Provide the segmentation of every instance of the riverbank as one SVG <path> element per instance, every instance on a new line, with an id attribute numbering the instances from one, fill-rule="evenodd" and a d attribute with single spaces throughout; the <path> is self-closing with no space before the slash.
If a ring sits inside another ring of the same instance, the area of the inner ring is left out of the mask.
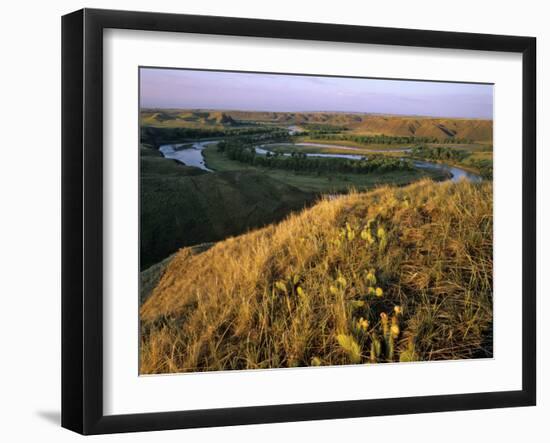
<path id="1" fill-rule="evenodd" d="M 456 182 L 465 179 L 476 182 L 481 180 L 475 169 L 436 161 L 428 161 L 408 156 L 410 146 L 383 151 L 384 155 L 403 156 L 412 160 L 415 166 L 415 170 L 402 170 L 386 172 L 371 172 L 367 174 L 351 174 L 339 173 L 325 174 L 310 172 L 300 172 L 260 167 L 231 160 L 216 149 L 217 138 L 192 143 L 186 142 L 162 145 L 159 149 L 165 157 L 208 172 L 223 171 L 251 170 L 262 173 L 307 192 L 324 193 L 345 193 L 351 189 L 366 190 L 379 185 L 392 184 L 402 186 L 423 178 L 429 178 L 435 181 L 443 181 L 449 179 Z M 368 150 L 344 146 L 315 143 L 270 143 L 262 145 L 258 145 L 255 149 L 259 156 L 276 153 L 287 156 L 292 152 L 300 152 L 310 157 L 320 157 L 340 159 L 360 160 L 373 154 L 378 154 L 382 151 Z"/>
<path id="2" fill-rule="evenodd" d="M 224 171 L 254 171 L 298 188 L 303 191 L 325 194 L 330 193 L 347 193 L 350 189 L 367 190 L 383 185 L 390 185 L 403 186 L 424 178 L 429 178 L 435 181 L 443 181 L 449 179 L 448 173 L 443 171 L 429 170 L 410 170 L 363 174 L 342 174 L 336 173 L 328 175 L 321 175 L 313 173 L 297 172 L 287 170 L 263 168 L 228 159 L 226 155 L 218 151 L 214 145 L 209 145 L 202 151 L 208 168 L 217 172 Z"/>
<path id="3" fill-rule="evenodd" d="M 198 168 L 208 172 L 214 172 L 206 166 L 203 156 L 202 151 L 208 144 L 216 142 L 209 139 L 201 142 L 187 143 L 167 144 L 159 146 L 159 150 L 163 155 L 164 157 L 175 160 L 189 166 Z"/>
<path id="4" fill-rule="evenodd" d="M 482 180 L 481 176 L 477 172 L 472 172 L 453 163 L 447 163 L 440 161 L 431 161 L 420 159 L 406 155 L 411 151 L 410 147 L 397 150 L 390 151 L 410 160 L 411 160 L 416 168 L 431 171 L 437 171 L 450 174 L 448 178 L 455 182 L 457 182 L 463 179 L 468 179 L 469 181 L 478 182 Z M 257 153 L 263 155 L 277 153 L 288 156 L 293 152 L 297 152 L 296 147 L 299 147 L 298 152 L 304 153 L 303 144 L 279 144 L 263 145 L 255 148 Z M 320 157 L 356 160 L 361 160 L 368 157 L 369 153 L 361 150 L 362 154 L 336 153 L 337 152 L 327 153 L 319 153 L 315 151 L 315 147 L 322 148 L 326 146 L 318 144 L 311 143 L 305 145 L 315 152 L 305 152 L 305 155 L 309 157 Z M 348 150 L 354 150 L 357 148 L 348 148 L 340 146 L 335 146 L 335 149 Z M 371 155 L 380 151 L 370 151 Z"/>

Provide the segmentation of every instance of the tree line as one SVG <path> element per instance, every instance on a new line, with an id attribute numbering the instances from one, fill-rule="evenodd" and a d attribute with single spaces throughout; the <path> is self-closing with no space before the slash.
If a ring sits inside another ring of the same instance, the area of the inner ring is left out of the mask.
<path id="1" fill-rule="evenodd" d="M 235 139 L 227 140 L 218 143 L 218 151 L 224 153 L 229 159 L 256 166 L 278 169 L 297 171 L 321 173 L 356 173 L 385 172 L 411 170 L 415 168 L 410 160 L 383 156 L 373 156 L 365 157 L 360 160 L 354 160 L 343 158 L 326 158 L 309 156 L 301 152 L 293 152 L 288 155 L 269 152 L 265 155 L 256 154 L 255 143 L 251 143 L 249 139 Z"/>
<path id="2" fill-rule="evenodd" d="M 470 151 L 465 150 L 461 149 L 455 149 L 447 147 L 428 147 L 419 145 L 412 148 L 411 155 L 420 158 L 430 160 L 445 160 L 459 162 L 463 161 L 466 158 L 471 155 Z"/>
<path id="3" fill-rule="evenodd" d="M 453 144 L 460 143 L 467 144 L 472 142 L 472 140 L 464 138 L 456 138 L 454 137 L 441 139 L 441 140 L 436 137 L 399 136 L 390 136 L 382 134 L 378 135 L 358 135 L 344 134 L 329 132 L 312 131 L 309 136 L 318 139 L 336 141 L 350 141 L 361 144 L 385 144 L 389 145 L 396 144 L 435 143 L 440 143 L 444 144 L 453 143 Z"/>
<path id="4" fill-rule="evenodd" d="M 493 180 L 493 161 L 488 159 L 470 159 L 468 163 L 479 170 L 481 177 L 488 180 Z"/>
<path id="5" fill-rule="evenodd" d="M 491 181 L 493 177 L 493 161 L 489 159 L 480 159 L 468 158 L 471 156 L 471 152 L 463 149 L 455 149 L 447 147 L 437 147 L 415 146 L 411 152 L 411 156 L 425 160 L 448 161 L 457 163 L 461 163 L 467 166 L 471 166 L 478 169 L 480 176 Z"/>

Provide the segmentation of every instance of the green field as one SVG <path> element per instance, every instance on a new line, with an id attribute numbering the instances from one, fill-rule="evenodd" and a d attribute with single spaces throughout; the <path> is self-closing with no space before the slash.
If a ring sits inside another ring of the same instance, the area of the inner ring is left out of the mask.
<path id="1" fill-rule="evenodd" d="M 318 139 L 307 137 L 297 137 L 296 142 L 298 143 L 303 142 L 324 144 L 329 145 L 333 144 L 333 145 L 357 148 L 364 150 L 365 152 L 372 151 L 391 151 L 393 150 L 410 148 L 411 144 L 410 143 L 404 144 L 378 144 L 374 143 L 368 144 L 362 144 L 354 141 L 344 140 L 332 140 Z M 349 150 L 345 150 L 346 153 L 349 153 Z"/>
<path id="2" fill-rule="evenodd" d="M 306 173 L 299 173 L 287 170 L 260 168 L 229 159 L 222 153 L 218 152 L 215 145 L 210 145 L 202 152 L 209 168 L 218 172 L 225 171 L 253 171 L 297 188 L 305 192 L 326 193 L 338 193 L 347 192 L 351 189 L 364 190 L 385 184 L 405 185 L 422 178 L 430 178 L 434 180 L 443 180 L 449 177 L 437 171 L 430 171 L 418 170 L 363 174 L 341 174 L 321 175 Z"/>

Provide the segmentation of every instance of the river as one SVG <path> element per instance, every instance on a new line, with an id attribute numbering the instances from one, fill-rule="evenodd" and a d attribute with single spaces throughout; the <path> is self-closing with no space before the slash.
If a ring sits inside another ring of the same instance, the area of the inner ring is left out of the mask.
<path id="1" fill-rule="evenodd" d="M 218 142 L 210 140 L 190 143 L 170 144 L 161 145 L 159 149 L 165 157 L 176 160 L 186 165 L 196 167 L 209 172 L 214 172 L 206 166 L 202 152 L 203 149 L 209 144 Z M 451 181 L 456 182 L 465 179 L 474 182 L 479 182 L 483 179 L 478 175 L 462 168 L 441 163 L 414 160 L 414 165 L 419 168 L 424 169 L 437 169 L 451 174 Z M 308 153 L 304 154 L 309 157 L 344 158 L 352 160 L 362 160 L 366 155 L 351 154 Z M 358 150 L 358 148 L 336 145 L 309 143 L 297 143 L 296 146 L 308 146 L 327 147 L 348 150 Z M 269 145 L 259 145 L 255 149 L 258 154 L 265 155 L 274 152 L 264 149 Z M 372 150 L 368 152 L 376 153 L 383 152 L 410 152 L 410 148 L 381 151 Z M 178 149 L 178 148 L 187 144 L 192 144 L 190 148 Z M 291 156 L 290 152 L 278 155 Z"/>
<path id="2" fill-rule="evenodd" d="M 160 146 L 159 149 L 165 158 L 173 159 L 186 165 L 196 167 L 209 172 L 213 172 L 212 170 L 206 167 L 202 152 L 202 151 L 208 144 L 217 142 L 215 141 L 202 141 L 198 142 L 173 144 L 165 144 Z M 177 149 L 181 147 L 192 143 L 192 147 L 181 149 Z"/>
<path id="3" fill-rule="evenodd" d="M 452 175 L 451 180 L 453 182 L 458 182 L 463 179 L 466 179 L 472 182 L 478 183 L 482 181 L 482 177 L 476 174 L 459 167 L 449 165 L 442 163 L 436 163 L 424 161 L 416 161 L 412 161 L 416 167 L 423 169 L 437 169 L 448 172 Z"/>
<path id="4" fill-rule="evenodd" d="M 459 167 L 448 165 L 449 164 L 413 160 L 415 166 L 421 169 L 434 169 L 443 171 L 451 174 L 451 181 L 456 182 L 465 179 L 474 182 L 479 182 L 483 179 L 476 174 Z M 305 153 L 306 156 L 311 157 L 345 158 L 353 160 L 360 160 L 367 157 L 365 155 L 349 154 L 341 154 Z M 351 150 L 360 150 L 357 148 L 336 145 L 309 143 L 295 143 L 296 146 L 309 146 L 326 147 Z M 368 151 L 374 153 L 387 152 L 410 152 L 412 148 L 397 149 L 381 151 L 377 150 L 370 150 Z M 273 155 L 273 152 L 265 149 L 268 145 L 261 145 L 255 148 L 258 154 L 265 155 L 269 152 Z M 290 153 L 284 153 L 278 155 L 290 156 Z M 270 144 L 272 146 L 281 145 L 283 144 Z"/>

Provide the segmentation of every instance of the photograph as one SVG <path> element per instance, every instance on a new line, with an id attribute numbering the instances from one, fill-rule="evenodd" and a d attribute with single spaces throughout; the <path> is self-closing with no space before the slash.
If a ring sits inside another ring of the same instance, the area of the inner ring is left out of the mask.
<path id="1" fill-rule="evenodd" d="M 550 323 L 544 321 L 546 294 L 550 292 L 550 213 L 550 155 L 543 155 L 544 122 L 550 121 L 550 87 L 540 88 L 550 70 L 550 28 L 542 3 L 528 0 L 512 8 L 471 0 L 446 8 L 437 0 L 378 2 L 252 2 L 247 0 L 198 2 L 147 2 L 140 0 L 31 2 L 5 2 L 2 27 L 2 119 L 5 135 L 32 136 L 32 142 L 5 143 L 1 162 L 3 307 L 0 388 L 3 420 L 0 441 L 74 443 L 92 435 L 93 442 L 335 443 L 343 438 L 396 443 L 462 443 L 469 438 L 485 443 L 544 441 L 550 409 L 549 357 Z"/>
<path id="2" fill-rule="evenodd" d="M 139 67 L 140 254 L 139 367 L 140 375 L 191 372 L 264 369 L 493 358 L 493 84 L 143 67 Z"/>

